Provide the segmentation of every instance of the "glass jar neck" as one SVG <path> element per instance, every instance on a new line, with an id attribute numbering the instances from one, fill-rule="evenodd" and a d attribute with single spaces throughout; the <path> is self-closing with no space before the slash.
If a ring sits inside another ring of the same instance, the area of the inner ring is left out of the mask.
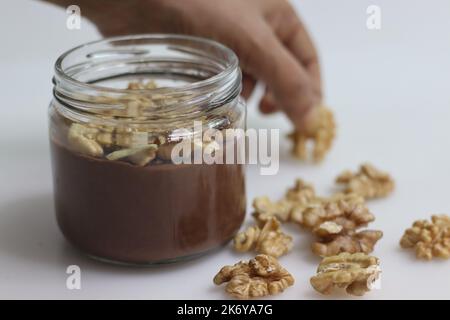
<path id="1" fill-rule="evenodd" d="M 138 35 L 112 38 L 85 44 L 68 51 L 59 57 L 55 65 L 54 88 L 54 97 L 59 102 L 61 111 L 72 116 L 93 117 L 106 114 L 112 116 L 115 120 L 137 118 L 135 114 L 124 113 L 123 111 L 131 101 L 151 101 L 144 113 L 139 115 L 139 121 L 168 120 L 179 118 L 192 119 L 205 116 L 224 105 L 235 102 L 241 91 L 241 73 L 236 55 L 229 49 L 217 42 L 194 37 L 175 35 Z M 153 79 L 158 83 L 158 87 L 150 86 L 126 87 L 131 82 L 145 82 Z"/>

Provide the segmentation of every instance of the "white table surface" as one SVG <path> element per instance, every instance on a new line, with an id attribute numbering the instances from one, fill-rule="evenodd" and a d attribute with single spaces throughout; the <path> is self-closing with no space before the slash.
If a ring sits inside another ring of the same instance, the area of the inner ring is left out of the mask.
<path id="1" fill-rule="evenodd" d="M 450 261 L 416 262 L 412 252 L 400 249 L 398 243 L 403 232 L 415 219 L 428 217 L 432 213 L 450 213 L 449 192 L 450 168 L 449 127 L 450 113 L 450 4 L 448 0 L 397 1 L 381 0 L 307 0 L 294 1 L 314 36 L 321 53 L 327 101 L 335 109 L 339 127 L 338 137 L 335 145 L 325 162 L 317 166 L 299 163 L 289 156 L 287 140 L 282 145 L 280 173 L 275 176 L 259 176 L 257 167 L 249 166 L 247 174 L 248 199 L 265 194 L 278 198 L 293 182 L 295 177 L 301 177 L 314 183 L 321 194 L 331 193 L 334 176 L 344 168 L 354 168 L 367 159 L 395 176 L 398 188 L 390 198 L 369 202 L 377 220 L 370 227 L 382 229 L 385 234 L 373 253 L 382 260 L 383 273 L 380 290 L 376 290 L 360 299 L 437 298 L 450 298 Z M 90 260 L 71 248 L 64 240 L 55 224 L 47 133 L 47 105 L 51 98 L 52 63 L 63 50 L 100 36 L 85 20 L 80 31 L 70 31 L 65 28 L 66 12 L 36 1 L 3 0 L 2 4 L 0 66 L 2 72 L 0 89 L 3 102 L 0 122 L 0 298 L 32 298 L 91 299 L 110 298 L 167 299 L 226 298 L 223 289 L 212 285 L 212 278 L 220 267 L 251 256 L 234 253 L 230 247 L 191 262 L 150 268 L 131 268 L 111 266 Z M 324 297 L 315 293 L 308 283 L 319 261 L 309 250 L 310 237 L 293 226 L 289 229 L 296 236 L 293 252 L 281 259 L 281 263 L 295 276 L 296 285 L 274 299 L 315 299 Z M 253 102 L 249 104 L 249 127 L 282 128 L 282 132 L 289 132 L 290 125 L 282 115 L 264 117 L 259 115 Z M 370 32 L 366 27 L 366 7 L 375 3 L 382 8 L 382 30 Z M 66 267 L 73 264 L 80 265 L 82 272 L 82 290 L 66 290 Z M 333 298 L 346 298 L 336 294 Z"/>

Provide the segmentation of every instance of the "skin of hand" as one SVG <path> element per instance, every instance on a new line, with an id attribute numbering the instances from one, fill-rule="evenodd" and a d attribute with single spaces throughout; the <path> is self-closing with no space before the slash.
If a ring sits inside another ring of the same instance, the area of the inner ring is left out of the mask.
<path id="1" fill-rule="evenodd" d="M 80 0 L 79 4 L 82 14 L 93 22 L 104 36 L 147 33 L 174 33 L 194 35 L 213 39 L 222 43 L 234 50 L 239 57 L 244 76 L 243 83 L 243 97 L 249 97 L 258 79 L 266 84 L 266 91 L 260 103 L 260 110 L 264 113 L 270 113 L 282 109 L 293 123 L 297 130 L 304 131 L 312 130 L 311 125 L 316 114 L 315 110 L 322 100 L 320 68 L 317 52 L 307 31 L 296 12 L 287 0 L 129 0 L 125 1 L 113 0 Z M 48 0 L 60 5 L 69 5 L 67 0 Z"/>

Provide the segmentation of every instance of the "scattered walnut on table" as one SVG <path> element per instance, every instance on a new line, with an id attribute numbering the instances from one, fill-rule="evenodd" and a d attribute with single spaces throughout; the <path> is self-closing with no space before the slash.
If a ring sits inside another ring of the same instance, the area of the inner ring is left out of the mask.
<path id="1" fill-rule="evenodd" d="M 367 225 L 375 219 L 374 215 L 369 211 L 362 198 L 355 196 L 350 196 L 346 197 L 337 197 L 326 200 L 320 204 L 307 207 L 298 218 L 296 218 L 299 224 L 311 230 L 312 230 L 327 221 L 335 222 L 340 225 L 346 230 L 353 230 Z"/>
<path id="2" fill-rule="evenodd" d="M 261 227 L 264 223 L 272 217 L 276 217 L 280 222 L 296 222 L 298 216 L 308 207 L 315 204 L 321 203 L 322 199 L 318 198 L 315 193 L 314 187 L 301 179 L 297 179 L 294 186 L 288 190 L 283 199 L 276 201 L 272 201 L 266 196 L 255 198 L 253 204 L 254 211 L 253 216 Z"/>
<path id="3" fill-rule="evenodd" d="M 289 201 L 296 202 L 294 203 L 301 204 L 307 204 L 312 200 L 317 197 L 316 196 L 315 190 L 312 184 L 308 183 L 301 179 L 296 179 L 294 187 L 290 188 L 286 193 L 285 198 Z"/>
<path id="4" fill-rule="evenodd" d="M 361 253 L 342 253 L 338 255 L 324 258 L 317 269 L 317 274 L 310 279 L 311 284 L 315 290 L 323 294 L 330 294 L 334 288 L 345 288 L 348 294 L 360 296 L 371 290 L 371 286 L 378 278 L 381 272 L 378 258 Z"/>
<path id="5" fill-rule="evenodd" d="M 257 222 L 259 226 L 262 226 L 269 220 L 273 217 L 276 217 L 279 221 L 283 222 L 287 222 L 289 219 L 292 206 L 292 202 L 284 199 L 274 202 L 270 200 L 267 196 L 262 196 L 254 199 L 253 204 L 254 211 L 253 216 Z"/>
<path id="6" fill-rule="evenodd" d="M 328 152 L 332 145 L 335 136 L 336 126 L 333 113 L 329 108 L 322 106 L 317 108 L 317 114 L 315 122 L 312 126 L 313 129 L 308 132 L 295 131 L 289 135 L 290 138 L 293 142 L 293 149 L 292 151 L 293 155 L 302 160 L 306 160 L 308 158 L 307 145 L 308 140 L 312 140 L 314 142 L 313 157 L 314 161 L 318 162 L 322 160 Z"/>
<path id="7" fill-rule="evenodd" d="M 394 181 L 390 175 L 377 169 L 372 164 L 365 164 L 361 165 L 359 171 L 355 173 L 348 171 L 344 171 L 336 178 L 336 182 L 344 186 L 344 193 L 353 193 L 358 194 L 366 199 L 384 197 L 390 194 L 394 189 L 395 185 Z"/>
<path id="8" fill-rule="evenodd" d="M 314 188 L 311 184 L 306 182 L 301 179 L 297 179 L 294 186 L 287 191 L 285 195 L 285 199 L 290 202 L 291 208 L 288 221 L 300 224 L 300 220 L 302 219 L 302 215 L 307 208 L 315 206 L 321 205 L 323 199 L 317 196 Z"/>
<path id="9" fill-rule="evenodd" d="M 313 243 L 311 247 L 313 253 L 321 257 L 332 256 L 345 252 L 352 253 L 362 252 L 367 254 L 372 252 L 376 243 L 381 239 L 383 235 L 382 231 L 376 230 L 364 230 L 359 232 L 352 230 L 346 230 L 340 225 L 334 222 L 327 221 L 317 227 L 313 232 L 319 239 L 319 240 Z"/>
<path id="10" fill-rule="evenodd" d="M 430 260 L 435 257 L 446 259 L 450 259 L 450 217 L 447 215 L 432 215 L 431 220 L 432 221 L 422 220 L 415 221 L 411 228 L 407 229 L 400 241 L 401 248 L 414 248 L 417 258 L 426 260 Z"/>
<path id="11" fill-rule="evenodd" d="M 258 253 L 278 257 L 289 252 L 292 248 L 292 237 L 282 232 L 279 221 L 273 217 L 266 222 L 262 228 L 255 226 L 250 227 L 245 231 L 237 234 L 234 239 L 234 248 L 240 252 L 244 252 L 254 250 Z"/>
<path id="12" fill-rule="evenodd" d="M 284 198 L 278 201 L 271 201 L 267 196 L 255 198 L 253 204 L 254 210 L 253 215 L 260 227 L 272 217 L 276 217 L 280 222 L 292 222 L 305 227 L 311 230 L 326 221 L 333 221 L 341 225 L 346 229 L 355 229 L 366 225 L 370 222 L 374 220 L 373 214 L 368 210 L 363 197 L 353 193 L 346 194 L 342 193 L 336 194 L 329 198 L 318 197 L 315 193 L 314 188 L 309 184 L 298 178 L 295 186 L 287 191 Z"/>
<path id="13" fill-rule="evenodd" d="M 261 254 L 247 262 L 240 262 L 232 266 L 224 266 L 216 275 L 213 280 L 216 285 L 220 285 L 226 283 L 225 291 L 229 294 L 239 299 L 244 299 L 260 297 L 282 293 L 285 289 L 294 284 L 294 279 L 290 273 L 279 264 L 276 258 L 266 255 Z"/>

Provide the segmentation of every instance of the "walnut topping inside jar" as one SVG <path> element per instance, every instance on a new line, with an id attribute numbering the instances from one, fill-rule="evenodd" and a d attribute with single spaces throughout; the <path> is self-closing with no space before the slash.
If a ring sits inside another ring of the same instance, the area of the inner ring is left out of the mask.
<path id="1" fill-rule="evenodd" d="M 103 155 L 103 149 L 96 139 L 97 135 L 99 131 L 97 128 L 92 128 L 77 123 L 73 123 L 70 128 L 68 134 L 68 140 L 71 145 L 75 151 L 91 156 L 95 157 Z"/>
<path id="2" fill-rule="evenodd" d="M 191 153 L 186 158 L 192 157 L 196 153 L 204 154 L 214 157 L 217 152 L 222 151 L 222 147 L 214 138 L 206 133 L 199 138 L 195 135 L 183 137 L 169 138 L 177 129 L 187 129 L 193 126 L 193 120 L 179 120 L 175 111 L 168 112 L 165 116 L 173 120 L 169 126 L 152 122 L 146 123 L 148 109 L 159 107 L 177 102 L 175 99 L 157 94 L 146 93 L 145 90 L 158 88 L 153 80 L 146 82 L 129 82 L 127 89 L 139 91 L 115 99 L 108 97 L 98 97 L 98 102 L 121 105 L 123 109 L 104 109 L 102 117 L 109 122 L 100 124 L 94 123 L 83 124 L 75 122 L 71 124 L 68 133 L 68 142 L 73 150 L 82 154 L 95 157 L 104 157 L 112 161 L 125 161 L 142 167 L 156 160 L 164 162 L 171 161 L 173 148 L 185 138 L 190 139 L 191 143 L 189 149 Z M 221 121 L 225 126 L 218 129 L 209 129 L 215 132 L 223 130 L 222 134 L 234 125 L 229 118 Z M 204 115 L 198 117 L 195 121 L 208 121 Z M 226 115 L 237 117 L 232 111 L 228 111 Z M 137 124 L 131 121 L 137 120 Z"/>

